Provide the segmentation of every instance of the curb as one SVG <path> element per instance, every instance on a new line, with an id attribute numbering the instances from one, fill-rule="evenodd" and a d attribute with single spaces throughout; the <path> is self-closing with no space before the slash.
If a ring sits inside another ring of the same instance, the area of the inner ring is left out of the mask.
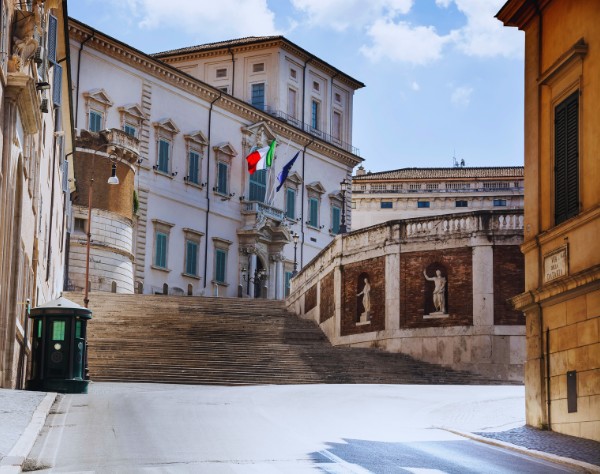
<path id="1" fill-rule="evenodd" d="M 600 466 L 581 461 L 544 452 L 516 445 L 491 438 L 483 437 L 469 432 L 465 432 L 443 427 L 439 428 L 444 430 L 463 437 L 494 446 L 500 447 L 545 460 L 560 464 L 579 468 L 580 469 L 587 473 L 600 473 Z"/>
<path id="2" fill-rule="evenodd" d="M 44 425 L 49 412 L 56 398 L 57 393 L 49 392 L 35 410 L 29 423 L 17 442 L 8 454 L 4 457 L 0 463 L 0 474 L 17 474 L 22 472 L 22 467 Z"/>

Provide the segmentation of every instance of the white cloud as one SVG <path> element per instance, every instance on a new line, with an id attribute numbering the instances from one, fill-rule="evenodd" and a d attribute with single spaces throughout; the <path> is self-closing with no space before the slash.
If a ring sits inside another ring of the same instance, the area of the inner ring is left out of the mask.
<path id="1" fill-rule="evenodd" d="M 450 99 L 452 104 L 459 107 L 467 107 L 470 103 L 471 96 L 474 90 L 470 87 L 464 86 L 459 87 L 455 88 L 451 95 Z"/>
<path id="2" fill-rule="evenodd" d="M 388 58 L 394 61 L 423 65 L 439 59 L 444 45 L 452 40 L 452 35 L 442 36 L 438 35 L 433 26 L 414 26 L 405 22 L 395 22 L 383 20 L 378 20 L 366 31 L 372 42 L 372 46 L 362 46 L 360 50 L 367 57 L 373 61 L 377 61 L 384 58 Z"/>
<path id="3" fill-rule="evenodd" d="M 413 0 L 370 0 L 366 2 L 362 0 L 291 0 L 292 5 L 298 10 L 307 14 L 310 25 L 331 27 L 339 32 L 351 27 L 361 28 L 381 18 L 393 18 L 398 15 L 407 14 L 412 8 Z"/>
<path id="4" fill-rule="evenodd" d="M 414 80 L 411 84 L 411 89 L 414 91 L 419 91 L 420 89 L 420 85 L 415 81 Z"/>
<path id="5" fill-rule="evenodd" d="M 490 57 L 498 56 L 511 57 L 523 57 L 524 39 L 521 33 L 517 30 L 506 28 L 494 17 L 506 0 L 452 0 L 467 19 L 467 24 L 456 32 L 456 42 L 458 49 L 469 56 Z M 442 2 L 451 0 L 439 0 Z"/>
<path id="6" fill-rule="evenodd" d="M 439 7 L 444 8 L 448 8 L 449 6 L 452 2 L 452 0 L 435 0 L 436 5 Z"/>
<path id="7" fill-rule="evenodd" d="M 275 25 L 275 14 L 268 8 L 266 0 L 221 0 L 211 3 L 208 9 L 206 2 L 191 2 L 187 0 L 170 0 L 166 2 L 162 0 L 111 0 L 115 4 L 127 4 L 131 13 L 136 19 L 139 26 L 143 28 L 154 29 L 167 26 L 179 28 L 189 34 L 205 38 L 216 38 L 223 40 L 237 37 L 279 34 Z"/>

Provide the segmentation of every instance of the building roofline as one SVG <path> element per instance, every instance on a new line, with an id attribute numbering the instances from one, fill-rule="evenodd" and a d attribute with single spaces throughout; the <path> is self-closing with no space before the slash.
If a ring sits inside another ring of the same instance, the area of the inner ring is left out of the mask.
<path id="1" fill-rule="evenodd" d="M 500 167 L 421 167 L 403 168 L 385 171 L 375 172 L 369 172 L 365 174 L 353 176 L 353 180 L 365 180 L 384 179 L 388 180 L 407 179 L 470 178 L 468 177 L 479 178 L 503 178 L 520 177 L 524 176 L 524 166 L 504 166 Z M 494 176 L 491 172 L 489 176 L 480 176 L 482 171 L 498 172 L 503 171 L 508 173 L 502 176 Z M 429 172 L 439 172 L 437 176 L 425 176 Z M 420 173 L 424 176 L 414 176 Z M 398 176 L 405 173 L 408 176 Z"/>
<path id="2" fill-rule="evenodd" d="M 364 83 L 345 73 L 329 63 L 323 60 L 281 35 L 275 36 L 247 37 L 180 48 L 152 54 L 151 56 L 161 59 L 167 59 L 211 52 L 222 50 L 227 51 L 232 48 L 238 48 L 276 42 L 282 43 L 297 51 L 308 60 L 311 59 L 334 72 L 336 76 L 341 76 L 348 82 L 352 84 L 355 90 L 365 87 Z"/>
<path id="3" fill-rule="evenodd" d="M 289 130 L 289 134 L 297 136 L 294 140 L 305 140 L 314 146 L 309 147 L 319 150 L 336 150 L 335 154 L 340 156 L 338 160 L 353 167 L 364 161 L 361 157 L 311 135 L 296 127 L 283 124 L 265 112 L 231 95 L 227 94 L 195 77 L 136 48 L 110 36 L 76 19 L 68 17 L 69 27 L 77 28 L 83 36 L 89 31 L 94 43 L 111 42 L 125 50 L 124 56 L 131 58 L 133 52 L 141 58 L 133 61 L 139 69 L 144 66 L 144 62 L 148 63 L 148 67 L 155 71 L 161 68 L 166 72 L 160 74 L 164 81 L 169 82 L 169 77 L 180 78 L 172 80 L 179 88 L 186 82 L 197 91 L 201 91 L 206 96 L 205 100 L 212 100 L 220 98 L 238 111 L 247 110 L 246 115 L 252 115 L 252 119 L 267 121 L 279 130 Z"/>

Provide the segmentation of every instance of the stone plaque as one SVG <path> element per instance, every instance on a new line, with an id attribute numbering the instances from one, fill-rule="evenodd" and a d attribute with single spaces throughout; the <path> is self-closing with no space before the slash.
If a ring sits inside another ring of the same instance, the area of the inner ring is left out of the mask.
<path id="1" fill-rule="evenodd" d="M 545 284 L 554 280 L 568 275 L 568 256 L 567 245 L 565 245 L 545 255 L 544 256 L 544 276 L 543 280 Z"/>

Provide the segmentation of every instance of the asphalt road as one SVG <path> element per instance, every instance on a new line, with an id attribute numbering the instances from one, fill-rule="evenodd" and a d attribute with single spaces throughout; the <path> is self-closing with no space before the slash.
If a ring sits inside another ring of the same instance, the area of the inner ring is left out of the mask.
<path id="1" fill-rule="evenodd" d="M 25 467 L 38 472 L 119 473 L 345 473 L 553 473 L 576 472 L 565 467 L 466 439 L 439 428 L 444 426 L 467 431 L 508 429 L 523 424 L 523 387 L 344 385 L 221 387 L 138 384 L 97 384 L 91 384 L 89 395 L 64 395 L 59 397 Z"/>

